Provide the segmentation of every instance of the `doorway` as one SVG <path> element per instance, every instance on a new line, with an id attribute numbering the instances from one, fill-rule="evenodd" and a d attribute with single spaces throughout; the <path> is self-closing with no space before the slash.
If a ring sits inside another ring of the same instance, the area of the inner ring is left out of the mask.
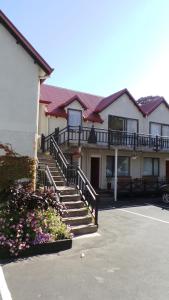
<path id="1" fill-rule="evenodd" d="M 91 157 L 91 183 L 94 188 L 97 189 L 99 188 L 99 182 L 100 166 L 100 158 L 98 157 Z"/>

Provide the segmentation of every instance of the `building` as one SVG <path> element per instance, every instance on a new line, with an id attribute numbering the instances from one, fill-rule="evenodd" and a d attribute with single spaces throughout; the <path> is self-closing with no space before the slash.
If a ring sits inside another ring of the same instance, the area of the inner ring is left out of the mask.
<path id="1" fill-rule="evenodd" d="M 0 42 L 1 46 L 0 57 L 1 78 L 0 85 L 0 102 L 1 106 L 0 117 L 0 143 L 9 145 L 19 154 L 36 158 L 38 146 L 40 147 L 40 141 L 39 136 L 43 135 L 47 136 L 52 135 L 56 138 L 67 159 L 73 164 L 79 164 L 95 189 L 114 190 L 115 199 L 118 191 L 130 192 L 151 191 L 157 190 L 162 183 L 169 180 L 169 106 L 163 97 L 145 97 L 136 101 L 126 88 L 107 97 L 103 97 L 56 87 L 50 86 L 43 83 L 53 70 L 16 28 L 6 16 L 0 10 Z"/>
<path id="2" fill-rule="evenodd" d="M 112 189 L 116 192 L 117 186 L 119 191 L 135 191 L 139 192 L 144 190 L 151 191 L 156 190 L 162 182 L 169 178 L 169 106 L 163 97 L 152 97 L 142 98 L 136 101 L 127 89 L 122 90 L 107 97 L 102 97 L 51 86 L 43 84 L 41 87 L 40 104 L 39 133 L 46 136 L 56 133 L 55 129 L 59 127 L 59 132 L 58 141 L 63 151 L 70 162 L 77 163 L 77 156 L 82 169 L 90 180 L 93 186 L 97 189 Z"/>
<path id="3" fill-rule="evenodd" d="M 14 151 L 20 154 L 32 157 L 36 157 L 37 153 L 38 126 L 39 106 L 39 100 L 40 84 L 50 75 L 53 70 L 12 23 L 4 14 L 0 9 L 0 68 L 1 72 L 0 89 L 0 104 L 1 108 L 0 113 L 0 144 L 10 144 Z"/>

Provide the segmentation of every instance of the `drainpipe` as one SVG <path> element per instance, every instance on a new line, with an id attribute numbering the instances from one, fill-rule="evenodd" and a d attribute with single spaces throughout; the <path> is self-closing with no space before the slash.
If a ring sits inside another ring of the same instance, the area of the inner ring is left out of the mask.
<path id="1" fill-rule="evenodd" d="M 114 173 L 115 171 L 114 176 L 114 201 L 117 201 L 117 170 L 118 156 L 118 150 L 119 149 L 115 148 L 115 169 Z"/>

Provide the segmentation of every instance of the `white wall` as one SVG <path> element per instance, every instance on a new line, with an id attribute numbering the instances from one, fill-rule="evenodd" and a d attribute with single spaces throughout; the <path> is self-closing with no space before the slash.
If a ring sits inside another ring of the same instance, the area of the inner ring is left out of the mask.
<path id="1" fill-rule="evenodd" d="M 55 128 L 59 127 L 61 129 L 65 128 L 67 125 L 67 119 L 59 117 L 49 116 L 48 117 L 48 124 L 46 123 L 44 119 L 43 120 L 39 127 L 39 131 L 40 133 L 44 133 L 46 136 L 46 132 L 47 130 L 48 134 L 53 133 L 55 129 Z M 73 101 L 72 103 L 68 105 L 65 109 L 66 113 L 67 112 L 69 108 L 70 109 L 82 110 L 82 115 L 84 111 L 84 110 L 80 103 L 77 101 Z M 40 113 L 42 115 L 44 115 L 43 109 Z M 85 122 L 83 120 L 83 126 L 85 126 Z M 44 117 L 41 117 L 41 121 L 42 119 Z M 45 128 L 46 126 L 46 130 Z"/>
<path id="2" fill-rule="evenodd" d="M 169 126 L 169 109 L 165 106 L 166 105 L 162 103 L 162 104 L 159 105 L 148 117 L 144 118 L 144 132 L 147 134 L 149 134 L 149 123 L 151 122 L 155 122 L 164 124 L 168 124 Z"/>
<path id="3" fill-rule="evenodd" d="M 5 143 L 10 143 L 15 151 L 22 155 L 27 155 L 33 157 L 36 155 L 37 141 L 38 113 L 39 91 L 39 76 L 41 71 L 39 67 L 30 56 L 22 47 L 21 45 L 16 43 L 16 41 L 10 33 L 0 24 L 0 108 L 1 106 L 0 115 L 0 142 Z"/>
<path id="4" fill-rule="evenodd" d="M 142 178 L 143 174 L 143 167 L 144 157 L 146 157 L 159 158 L 160 160 L 159 165 L 160 163 L 159 177 L 165 177 L 166 173 L 166 160 L 169 160 L 169 154 L 161 153 L 147 153 L 149 152 L 142 153 L 140 152 L 136 153 L 137 157 L 137 159 L 132 159 L 133 153 L 132 151 L 118 151 L 118 156 L 126 156 L 130 157 L 130 175 L 133 179 L 136 178 Z M 104 189 L 107 187 L 106 170 L 106 158 L 109 154 L 109 156 L 114 156 L 114 150 L 110 150 L 92 149 L 82 149 L 82 168 L 89 180 L 90 180 L 91 168 L 91 157 L 95 156 L 100 158 L 100 172 L 99 176 L 100 180 L 100 188 Z"/>
<path id="5" fill-rule="evenodd" d="M 121 96 L 121 97 L 106 108 L 100 113 L 101 118 L 105 121 L 103 122 L 105 123 L 101 124 L 101 128 L 108 129 L 108 115 L 111 115 L 123 117 L 137 119 L 139 120 L 139 132 L 143 132 L 143 125 L 142 127 L 143 121 L 143 115 L 129 98 L 128 95 L 125 94 Z"/>

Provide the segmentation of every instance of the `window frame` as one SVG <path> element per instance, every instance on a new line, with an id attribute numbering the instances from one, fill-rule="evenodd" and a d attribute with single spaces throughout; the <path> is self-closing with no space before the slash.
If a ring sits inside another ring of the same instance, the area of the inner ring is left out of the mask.
<path id="1" fill-rule="evenodd" d="M 150 121 L 149 124 L 149 134 L 152 135 L 151 131 L 152 125 L 153 124 L 155 124 L 156 126 L 156 124 L 161 126 L 161 130 L 159 131 L 161 131 L 160 136 L 163 137 L 162 132 L 163 134 L 163 126 L 168 126 L 169 128 L 169 124 L 164 123 L 154 122 Z"/>
<path id="2" fill-rule="evenodd" d="M 115 157 L 116 156 L 110 155 L 106 155 L 106 178 L 114 178 L 113 161 L 114 163 Z M 130 169 L 131 165 L 131 161 L 130 156 L 118 156 L 118 159 L 122 157 L 124 157 L 128 159 L 128 174 L 126 175 L 118 175 L 117 173 L 117 177 L 119 178 L 126 177 L 130 177 L 131 175 L 130 176 L 131 172 L 131 167 Z M 112 164 L 111 168 L 112 176 L 108 176 L 107 173 L 107 158 L 110 157 L 112 158 Z M 118 162 L 117 163 L 118 165 Z"/>
<path id="3" fill-rule="evenodd" d="M 110 117 L 114 117 L 124 120 L 124 130 L 122 131 L 127 132 L 127 121 L 130 120 L 138 122 L 137 123 L 137 132 L 135 133 L 139 133 L 139 119 L 131 118 L 124 117 L 120 116 L 114 115 L 109 114 L 108 117 L 108 130 L 109 128 Z"/>
<path id="4" fill-rule="evenodd" d="M 67 126 L 73 127 L 75 126 L 69 125 L 69 117 L 70 111 L 75 111 L 80 112 L 81 116 L 81 125 L 76 126 L 74 127 L 82 126 L 82 120 L 83 122 L 82 114 L 82 110 L 78 109 L 68 108 L 67 111 Z"/>
<path id="5" fill-rule="evenodd" d="M 144 157 L 143 160 L 143 176 L 146 177 L 153 177 L 151 176 L 155 177 L 159 177 L 160 169 L 160 158 L 154 157 Z M 144 159 L 151 159 L 152 163 L 152 174 L 150 175 L 144 175 Z M 154 175 L 154 161 L 157 160 L 158 162 L 158 174 L 156 175 Z"/>

